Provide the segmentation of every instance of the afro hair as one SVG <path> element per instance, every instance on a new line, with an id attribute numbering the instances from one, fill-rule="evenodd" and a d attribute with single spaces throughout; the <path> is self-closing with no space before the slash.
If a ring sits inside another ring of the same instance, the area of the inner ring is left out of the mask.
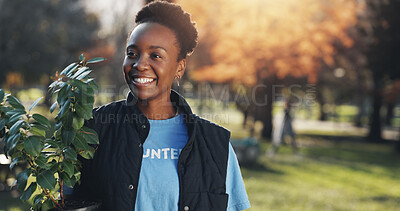
<path id="1" fill-rule="evenodd" d="M 180 52 L 178 56 L 178 60 L 184 59 L 193 52 L 197 44 L 198 33 L 195 26 L 195 22 L 192 22 L 190 18 L 190 14 L 182 10 L 182 8 L 177 4 L 164 1 L 155 1 L 148 4 L 144 7 L 137 13 L 135 21 L 137 25 L 147 22 L 152 22 L 160 24 L 165 26 L 172 30 L 175 34 L 177 38 L 179 44 Z"/>

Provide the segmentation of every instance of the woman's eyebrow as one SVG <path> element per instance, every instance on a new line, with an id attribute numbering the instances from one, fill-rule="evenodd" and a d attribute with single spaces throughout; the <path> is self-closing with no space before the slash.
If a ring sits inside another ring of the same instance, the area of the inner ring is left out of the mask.
<path id="1" fill-rule="evenodd" d="M 165 51 L 166 52 L 168 51 L 164 48 L 160 46 L 150 46 L 149 49 L 161 49 Z"/>
<path id="2" fill-rule="evenodd" d="M 127 50 L 131 48 L 137 49 L 136 48 L 138 47 L 134 44 L 132 44 L 126 47 Z"/>
<path id="3" fill-rule="evenodd" d="M 161 49 L 165 51 L 166 53 L 167 51 L 164 47 L 158 46 L 150 46 L 149 49 Z M 128 50 L 132 48 L 135 49 L 139 48 L 136 46 L 138 45 L 133 44 L 130 45 L 126 47 L 128 48 L 125 48 Z"/>

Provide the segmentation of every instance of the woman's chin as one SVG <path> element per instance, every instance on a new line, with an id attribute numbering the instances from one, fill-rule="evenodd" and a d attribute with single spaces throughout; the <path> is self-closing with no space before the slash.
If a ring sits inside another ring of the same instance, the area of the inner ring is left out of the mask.
<path id="1" fill-rule="evenodd" d="M 153 100 L 157 98 L 157 94 L 153 93 L 150 93 L 146 91 L 142 90 L 138 90 L 136 94 L 137 98 L 142 101 L 148 101 Z"/>

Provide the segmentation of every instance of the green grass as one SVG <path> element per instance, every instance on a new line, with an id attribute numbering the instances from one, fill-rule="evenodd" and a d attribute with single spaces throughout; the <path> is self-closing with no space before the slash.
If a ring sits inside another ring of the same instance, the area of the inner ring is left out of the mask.
<path id="1" fill-rule="evenodd" d="M 363 211 L 400 210 L 400 153 L 395 153 L 393 145 L 371 143 L 365 142 L 363 137 L 355 133 L 336 132 L 314 130 L 307 131 L 297 131 L 299 135 L 297 137 L 300 144 L 300 155 L 294 155 L 290 146 L 281 146 L 274 158 L 267 157 L 265 153 L 271 145 L 262 140 L 261 145 L 262 153 L 257 164 L 250 166 L 242 166 L 242 173 L 251 205 L 250 211 L 262 211 L 266 210 L 279 211 L 304 211 L 336 210 L 341 211 L 350 210 Z M 230 130 L 233 138 L 244 138 L 249 136 L 248 130 L 243 130 L 241 124 L 241 115 L 229 110 L 220 111 L 228 115 L 228 121 L 217 122 Z M 255 124 L 256 136 L 259 136 L 262 126 L 259 124 Z"/>
<path id="2" fill-rule="evenodd" d="M 289 146 L 282 146 L 274 157 L 270 158 L 262 154 L 258 162 L 251 166 L 242 166 L 242 173 L 251 205 L 250 210 L 260 211 L 269 210 L 285 211 L 298 210 L 316 211 L 325 210 L 360 210 L 364 211 L 399 210 L 400 204 L 400 155 L 395 153 L 392 146 L 381 144 L 363 143 L 359 141 L 352 141 L 328 140 L 323 137 L 302 135 L 300 139 L 301 146 L 300 155 L 294 155 Z M 23 206 L 19 199 L 0 193 L 0 210 L 26 210 L 27 206 Z M 264 142 L 260 145 L 263 151 L 267 150 L 269 145 Z"/>
<path id="3" fill-rule="evenodd" d="M 400 210 L 400 155 L 394 152 L 394 145 L 365 143 L 362 138 L 356 134 L 350 134 L 327 131 L 310 130 L 308 131 L 299 131 L 300 155 L 294 155 L 289 146 L 282 146 L 274 157 L 270 158 L 263 153 L 257 163 L 250 166 L 242 166 L 242 173 L 251 205 L 250 211 L 262 211 L 266 210 L 279 211 L 304 210 L 308 211 L 333 210 L 343 211 L 348 210 L 373 211 Z M 211 112 L 209 108 L 204 108 L 202 112 L 206 118 L 227 127 L 232 133 L 232 138 L 243 138 L 249 136 L 249 130 L 243 130 L 241 125 L 242 115 L 229 105 L 227 109 L 218 105 Z M 0 193 L 0 211 L 7 210 L 27 210 L 17 198 L 13 198 L 8 194 Z M 344 116 L 351 116 L 355 114 L 354 108 L 345 106 L 337 110 Z M 261 149 L 264 153 L 269 148 L 269 144 L 262 142 Z M 256 123 L 256 136 L 258 136 L 262 126 Z M 281 107 L 274 107 L 274 113 L 281 112 Z M 307 116 L 306 111 L 300 111 L 300 116 Z M 192 108 L 197 113 L 197 107 Z"/>
<path id="4" fill-rule="evenodd" d="M 285 146 L 280 148 L 277 154 L 272 159 L 262 154 L 257 165 L 250 167 L 242 167 L 242 172 L 250 201 L 252 206 L 251 210 L 370 210 L 400 210 L 400 155 L 394 153 L 391 146 L 356 142 L 338 141 L 329 141 L 312 137 L 303 137 L 301 141 L 302 145 L 299 156 L 292 154 L 290 147 Z M 269 146 L 265 143 L 261 146 L 265 149 Z"/>

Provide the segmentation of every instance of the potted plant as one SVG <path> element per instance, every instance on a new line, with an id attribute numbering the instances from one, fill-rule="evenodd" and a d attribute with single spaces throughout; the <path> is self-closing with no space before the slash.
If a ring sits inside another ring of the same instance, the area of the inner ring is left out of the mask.
<path id="1" fill-rule="evenodd" d="M 63 193 L 65 187 L 73 187 L 80 179 L 80 170 L 81 164 L 78 158 L 80 156 L 86 159 L 94 158 L 95 147 L 99 142 L 96 131 L 84 126 L 85 120 L 91 119 L 94 100 L 94 93 L 98 88 L 96 82 L 89 75 L 92 71 L 86 64 L 101 62 L 104 58 L 94 58 L 86 61 L 82 53 L 79 62 L 70 64 L 60 73 L 56 72 L 53 78 L 54 82 L 49 87 L 50 94 L 56 96 L 56 101 L 50 108 L 51 113 L 59 106 L 59 110 L 55 118 L 54 127 L 47 118 L 40 114 L 31 112 L 41 99 L 36 100 L 27 111 L 18 99 L 0 89 L 0 136 L 5 143 L 5 153 L 12 158 L 10 169 L 19 164 L 26 163 L 27 168 L 16 176 L 16 186 L 22 194 L 20 200 L 31 202 L 34 210 L 46 210 L 50 209 L 67 210 L 69 205 Z M 79 210 L 93 210 L 93 207 Z"/>

